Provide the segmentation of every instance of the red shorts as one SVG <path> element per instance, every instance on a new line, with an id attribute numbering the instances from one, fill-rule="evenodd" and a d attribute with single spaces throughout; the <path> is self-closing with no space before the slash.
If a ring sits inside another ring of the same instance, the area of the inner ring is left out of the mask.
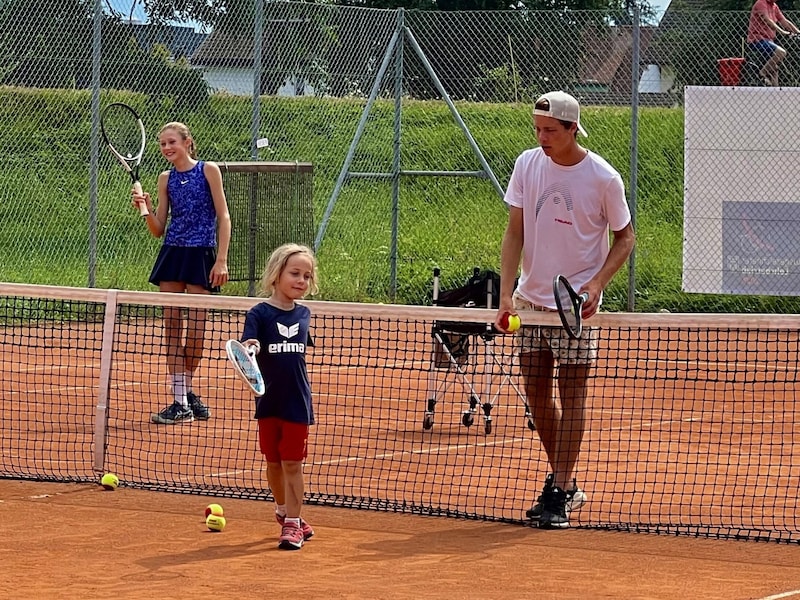
<path id="1" fill-rule="evenodd" d="M 278 463 L 284 461 L 303 461 L 307 456 L 307 447 L 309 428 L 307 424 L 291 422 L 275 417 L 258 419 L 259 441 L 260 450 L 268 462 Z"/>

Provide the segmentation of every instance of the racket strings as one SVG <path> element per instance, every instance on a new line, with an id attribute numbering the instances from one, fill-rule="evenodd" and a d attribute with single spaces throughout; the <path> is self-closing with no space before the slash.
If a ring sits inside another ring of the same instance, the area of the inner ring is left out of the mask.
<path id="1" fill-rule="evenodd" d="M 236 363 L 249 382 L 256 385 L 260 380 L 260 373 L 256 364 L 254 356 L 246 351 L 243 351 L 239 348 L 233 348 L 232 352 Z"/>
<path id="2" fill-rule="evenodd" d="M 103 116 L 103 130 L 107 143 L 126 159 L 136 158 L 140 154 L 142 143 L 141 131 L 136 116 L 124 108 L 111 107 Z"/>

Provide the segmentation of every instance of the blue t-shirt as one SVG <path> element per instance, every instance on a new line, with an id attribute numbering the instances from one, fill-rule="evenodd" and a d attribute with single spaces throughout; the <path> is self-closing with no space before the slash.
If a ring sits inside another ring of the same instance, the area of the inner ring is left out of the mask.
<path id="1" fill-rule="evenodd" d="M 250 309 L 246 316 L 242 340 L 257 339 L 261 347 L 257 361 L 265 381 L 265 395 L 256 398 L 255 418 L 277 417 L 290 422 L 314 424 L 311 390 L 305 360 L 306 347 L 314 346 L 309 333 L 311 314 L 306 306 L 296 304 L 292 310 L 286 311 L 263 302 Z"/>
<path id="2" fill-rule="evenodd" d="M 190 171 L 178 171 L 174 168 L 170 170 L 167 186 L 170 206 L 170 219 L 164 243 L 165 245 L 181 247 L 216 247 L 216 212 L 210 187 L 204 173 L 205 161 L 198 161 Z"/>

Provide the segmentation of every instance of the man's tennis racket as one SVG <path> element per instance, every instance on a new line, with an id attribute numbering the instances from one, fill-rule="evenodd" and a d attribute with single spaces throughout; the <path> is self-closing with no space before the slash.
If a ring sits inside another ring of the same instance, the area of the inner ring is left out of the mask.
<path id="1" fill-rule="evenodd" d="M 579 294 L 574 290 L 565 276 L 561 275 L 556 275 L 553 281 L 553 291 L 556 304 L 561 321 L 571 339 L 579 339 L 582 332 L 582 318 L 581 314 L 583 303 L 587 301 L 589 297 L 588 293 Z"/>
<path id="2" fill-rule="evenodd" d="M 145 131 L 143 123 L 134 109 L 123 103 L 113 103 L 108 105 L 103 109 L 101 117 L 101 128 L 103 137 L 111 152 L 130 175 L 135 189 L 138 194 L 143 193 L 139 179 L 139 170 L 145 147 Z M 149 212 L 145 204 L 140 202 L 139 209 L 141 216 L 146 216 Z"/>
<path id="3" fill-rule="evenodd" d="M 262 396 L 265 392 L 265 385 L 263 377 L 260 371 L 255 358 L 255 353 L 252 349 L 245 346 L 237 340 L 232 339 L 226 342 L 226 352 L 229 359 L 233 365 L 238 376 L 248 385 L 255 395 Z"/>

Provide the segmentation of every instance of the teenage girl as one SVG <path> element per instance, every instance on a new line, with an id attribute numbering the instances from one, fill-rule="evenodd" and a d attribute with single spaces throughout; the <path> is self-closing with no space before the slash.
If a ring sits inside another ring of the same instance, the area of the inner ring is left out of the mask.
<path id="1" fill-rule="evenodd" d="M 150 277 L 150 282 L 159 287 L 160 292 L 207 294 L 218 291 L 228 280 L 227 258 L 231 232 L 231 224 L 220 169 L 215 163 L 198 160 L 193 138 L 185 124 L 173 121 L 163 126 L 159 134 L 160 152 L 171 165 L 170 169 L 161 173 L 158 179 L 158 207 L 153 211 L 150 193 L 132 194 L 134 207 L 143 202 L 151 213 L 143 218 L 152 236 L 165 238 Z M 151 422 L 159 424 L 173 424 L 195 420 L 207 420 L 210 416 L 210 410 L 193 391 L 193 378 L 203 354 L 206 311 L 202 309 L 188 309 L 185 316 L 181 308 L 164 307 L 164 344 L 172 391 L 172 402 L 158 413 L 151 415 Z"/>

